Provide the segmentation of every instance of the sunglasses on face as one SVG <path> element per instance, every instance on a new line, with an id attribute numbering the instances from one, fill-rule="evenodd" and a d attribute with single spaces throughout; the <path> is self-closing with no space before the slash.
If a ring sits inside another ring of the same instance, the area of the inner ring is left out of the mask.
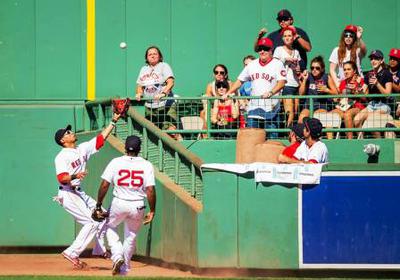
<path id="1" fill-rule="evenodd" d="M 317 66 L 314 67 L 314 66 L 309 67 L 312 69 L 310 70 L 316 70 L 320 71 L 321 69 L 321 67 Z"/>
<path id="2" fill-rule="evenodd" d="M 345 34 L 344 32 L 344 38 L 354 38 L 355 36 L 355 34 L 350 32 L 346 32 Z"/>
<path id="3" fill-rule="evenodd" d="M 291 19 L 287 17 L 281 17 L 283 18 L 278 18 L 278 22 L 288 21 Z"/>
<path id="4" fill-rule="evenodd" d="M 271 50 L 271 48 L 266 46 L 258 46 L 258 52 L 263 51 L 267 52 Z"/>
<path id="5" fill-rule="evenodd" d="M 219 85 L 215 87 L 218 89 L 227 89 L 227 87 L 223 85 Z"/>
<path id="6" fill-rule="evenodd" d="M 373 60 L 377 61 L 382 60 L 380 58 L 376 57 L 370 57 L 371 62 Z"/>
<path id="7" fill-rule="evenodd" d="M 220 74 L 221 75 L 225 75 L 225 72 L 223 71 L 219 71 L 215 70 L 214 73 L 216 75 Z"/>
<path id="8" fill-rule="evenodd" d="M 400 59 L 399 59 L 395 57 L 390 56 L 389 59 L 389 60 L 400 61 Z"/>

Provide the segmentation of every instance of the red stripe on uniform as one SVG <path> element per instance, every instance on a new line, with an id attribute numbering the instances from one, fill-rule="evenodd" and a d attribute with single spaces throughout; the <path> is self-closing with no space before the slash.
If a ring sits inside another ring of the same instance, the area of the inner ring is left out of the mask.
<path id="1" fill-rule="evenodd" d="M 70 174 L 66 172 L 63 173 L 61 173 L 57 175 L 57 179 L 61 185 L 62 184 L 63 184 L 62 180 L 64 176 L 68 176 Z"/>
<path id="2" fill-rule="evenodd" d="M 104 146 L 104 138 L 102 134 L 98 134 L 100 135 L 97 135 L 96 140 L 96 150 L 98 150 Z"/>
<path id="3" fill-rule="evenodd" d="M 318 162 L 318 161 L 314 159 L 310 159 L 309 162 L 317 164 Z"/>

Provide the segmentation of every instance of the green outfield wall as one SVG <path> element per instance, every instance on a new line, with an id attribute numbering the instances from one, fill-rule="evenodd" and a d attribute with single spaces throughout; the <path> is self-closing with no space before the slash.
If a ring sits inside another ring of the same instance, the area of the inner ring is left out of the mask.
<path id="1" fill-rule="evenodd" d="M 400 46 L 400 2 L 396 0 L 327 0 L 323 1 L 269 0 L 155 0 L 150 2 L 131 0 L 95 0 L 95 9 L 86 8 L 87 1 L 77 0 L 1 0 L 0 8 L 0 98 L 15 99 L 35 99 L 52 98 L 87 99 L 87 74 L 93 75 L 96 97 L 133 96 L 137 75 L 144 62 L 144 52 L 147 47 L 154 44 L 160 46 L 166 62 L 172 65 L 176 79 L 175 92 L 182 96 L 197 96 L 204 92 L 206 85 L 212 78 L 212 67 L 218 63 L 226 64 L 230 71 L 230 77 L 234 80 L 242 68 L 242 59 L 245 55 L 254 54 L 252 47 L 254 39 L 261 27 L 265 27 L 270 31 L 277 30 L 276 13 L 283 8 L 289 8 L 295 17 L 295 25 L 307 30 L 313 46 L 309 59 L 321 53 L 327 61 L 333 48 L 337 46 L 341 30 L 349 23 L 364 26 L 364 39 L 369 50 L 380 48 L 386 54 L 391 48 Z M 91 47 L 95 52 L 95 60 L 87 66 L 87 42 L 92 31 L 96 34 Z M 87 15 L 96 17 L 94 26 L 87 26 Z M 128 46 L 125 50 L 119 47 L 120 42 L 127 42 Z M 364 58 L 363 67 L 369 68 L 369 60 Z"/>

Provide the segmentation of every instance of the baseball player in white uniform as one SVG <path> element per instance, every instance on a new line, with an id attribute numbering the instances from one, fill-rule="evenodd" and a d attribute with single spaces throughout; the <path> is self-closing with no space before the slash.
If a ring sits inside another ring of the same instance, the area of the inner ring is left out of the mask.
<path id="1" fill-rule="evenodd" d="M 63 257 L 70 261 L 75 268 L 82 268 L 87 265 L 79 259 L 80 254 L 84 251 L 88 244 L 96 237 L 96 245 L 92 253 L 96 255 L 106 256 L 106 249 L 104 243 L 104 223 L 95 222 L 91 217 L 92 211 L 95 207 L 96 201 L 85 193 L 81 188 L 81 180 L 87 175 L 86 164 L 90 157 L 100 149 L 104 144 L 105 140 L 109 135 L 115 126 L 120 116 L 119 114 L 114 114 L 111 123 L 98 135 L 91 140 L 77 145 L 77 137 L 71 130 L 71 124 L 65 128 L 59 129 L 55 134 L 55 140 L 57 144 L 63 147 L 55 159 L 55 165 L 59 188 L 58 194 L 55 198 L 65 210 L 73 216 L 75 220 L 83 226 L 73 243 L 67 249 L 62 252 Z"/>
<path id="2" fill-rule="evenodd" d="M 113 265 L 112 274 L 126 274 L 130 269 L 130 261 L 135 250 L 136 236 L 142 224 L 147 224 L 152 221 L 155 213 L 156 198 L 155 187 L 154 168 L 150 162 L 138 156 L 140 151 L 141 141 L 139 137 L 135 136 L 130 136 L 126 138 L 125 147 L 126 155 L 113 159 L 107 166 L 102 175 L 102 181 L 98 193 L 97 207 L 101 207 L 104 198 L 111 183 L 114 187 L 113 194 L 113 198 L 109 212 L 107 235 L 107 239 L 111 248 Z M 125 225 L 125 236 L 123 246 L 115 229 L 122 221 Z M 144 219 L 145 202 L 146 197 L 149 204 L 150 210 Z"/>
<path id="3" fill-rule="evenodd" d="M 279 103 L 279 99 L 269 99 L 275 95 L 279 95 L 286 82 L 286 71 L 282 62 L 272 56 L 273 42 L 268 38 L 263 38 L 258 41 L 257 47 L 259 58 L 250 62 L 242 71 L 238 77 L 237 81 L 232 86 L 228 93 L 228 94 L 232 94 L 237 91 L 244 82 L 251 81 L 252 87 L 251 92 L 251 96 L 260 96 L 264 100 L 254 99 L 250 99 L 247 110 L 248 112 L 247 127 L 263 128 L 277 128 L 279 120 L 278 115 L 280 108 Z M 276 138 L 277 135 L 273 134 L 272 133 L 271 138 Z"/>
<path id="4" fill-rule="evenodd" d="M 305 139 L 299 146 L 294 154 L 293 159 L 285 156 L 280 156 L 279 158 L 281 163 L 328 163 L 329 159 L 328 154 L 328 150 L 325 144 L 321 142 L 319 138 L 321 137 L 322 131 L 322 126 L 321 122 L 317 119 L 313 118 L 304 118 L 303 121 L 304 127 L 303 132 Z"/>

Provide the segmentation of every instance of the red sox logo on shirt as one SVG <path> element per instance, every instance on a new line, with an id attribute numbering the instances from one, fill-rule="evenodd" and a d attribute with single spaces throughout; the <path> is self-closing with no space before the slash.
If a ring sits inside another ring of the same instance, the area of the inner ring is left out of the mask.
<path id="1" fill-rule="evenodd" d="M 140 77 L 140 81 L 151 80 L 158 80 L 160 78 L 156 72 L 152 71 L 151 73 L 144 74 L 144 75 Z"/>
<path id="2" fill-rule="evenodd" d="M 274 79 L 275 78 L 266 73 L 255 73 L 250 76 L 252 82 L 253 81 L 259 79 L 263 79 L 271 83 Z"/>
<path id="3" fill-rule="evenodd" d="M 71 163 L 72 168 L 74 168 L 74 169 L 82 164 L 80 159 L 78 159 L 74 161 Z M 84 162 L 88 161 L 87 160 L 87 156 L 84 156 L 83 159 Z"/>

